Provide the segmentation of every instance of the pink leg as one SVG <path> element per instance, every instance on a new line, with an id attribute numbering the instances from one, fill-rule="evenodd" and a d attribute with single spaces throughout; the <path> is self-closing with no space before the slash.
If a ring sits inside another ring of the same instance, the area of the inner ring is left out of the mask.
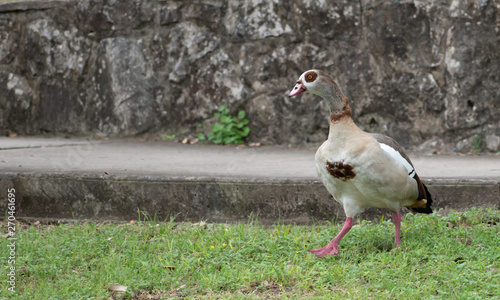
<path id="1" fill-rule="evenodd" d="M 324 247 L 322 248 L 309 250 L 309 253 L 310 252 L 316 255 L 321 258 L 321 257 L 325 257 L 331 255 L 335 255 L 339 253 L 338 245 L 340 241 L 349 231 L 352 227 L 353 220 L 351 217 L 347 217 L 343 227 L 342 229 L 336 237 Z"/>
<path id="2" fill-rule="evenodd" d="M 393 218 L 393 222 L 395 226 L 395 240 L 394 247 L 397 248 L 400 242 L 400 225 L 402 217 L 400 212 L 395 210 Z"/>

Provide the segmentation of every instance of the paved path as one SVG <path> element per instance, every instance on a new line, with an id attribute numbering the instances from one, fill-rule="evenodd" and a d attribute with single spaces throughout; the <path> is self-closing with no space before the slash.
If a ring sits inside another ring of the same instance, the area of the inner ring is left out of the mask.
<path id="1" fill-rule="evenodd" d="M 36 172 L 49 173 L 60 172 L 107 173 L 128 175 L 203 176 L 250 178 L 316 178 L 314 159 L 315 149 L 301 149 L 276 146 L 267 146 L 253 148 L 242 146 L 188 145 L 165 141 L 142 142 L 135 140 L 89 141 L 85 140 L 45 138 L 0 138 L 0 167 L 2 171 L 17 172 Z M 425 178 L 479 178 L 500 179 L 500 155 L 461 156 L 457 155 L 436 155 L 430 156 L 410 155 L 420 177 Z"/>

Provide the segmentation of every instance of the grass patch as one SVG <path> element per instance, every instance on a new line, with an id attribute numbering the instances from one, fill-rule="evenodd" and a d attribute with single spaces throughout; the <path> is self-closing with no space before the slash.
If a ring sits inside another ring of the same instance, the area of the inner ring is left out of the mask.
<path id="1" fill-rule="evenodd" d="M 277 224 L 271 227 L 264 227 L 255 222 L 235 225 L 146 221 L 127 224 L 84 223 L 75 225 L 19 225 L 17 230 L 18 244 L 16 256 L 17 280 L 15 295 L 7 290 L 6 282 L 8 249 L 6 239 L 1 243 L 2 263 L 0 299 L 252 299 L 269 298 L 292 299 L 304 298 L 321 299 L 432 299 L 436 298 L 467 299 L 500 299 L 500 209 L 473 209 L 466 212 L 453 212 L 447 216 L 433 215 L 407 215 L 402 222 L 402 241 L 399 249 L 392 249 L 394 229 L 390 220 L 378 223 L 363 221 L 352 229 L 340 244 L 340 255 L 320 260 L 305 250 L 323 246 L 340 230 L 341 225 L 294 226 Z M 108 290 L 111 284 L 125 285 L 128 291 L 119 293 Z"/>

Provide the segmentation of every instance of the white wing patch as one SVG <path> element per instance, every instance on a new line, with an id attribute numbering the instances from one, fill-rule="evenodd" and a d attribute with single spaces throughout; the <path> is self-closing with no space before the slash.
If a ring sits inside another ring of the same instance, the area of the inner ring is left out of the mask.
<path id="1" fill-rule="evenodd" d="M 415 171 L 411 164 L 397 151 L 393 148 L 385 144 L 381 143 L 379 143 L 382 149 L 398 163 L 406 168 L 410 177 L 414 177 Z"/>

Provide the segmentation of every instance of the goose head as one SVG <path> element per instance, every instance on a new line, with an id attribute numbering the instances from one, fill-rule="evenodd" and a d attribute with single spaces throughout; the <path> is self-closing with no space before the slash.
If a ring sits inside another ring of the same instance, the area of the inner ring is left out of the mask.
<path id="1" fill-rule="evenodd" d="M 296 82 L 294 87 L 289 94 L 290 98 L 305 92 L 311 93 L 322 97 L 328 104 L 332 112 L 341 109 L 349 102 L 334 80 L 326 73 L 320 70 L 312 69 L 303 73 Z"/>

